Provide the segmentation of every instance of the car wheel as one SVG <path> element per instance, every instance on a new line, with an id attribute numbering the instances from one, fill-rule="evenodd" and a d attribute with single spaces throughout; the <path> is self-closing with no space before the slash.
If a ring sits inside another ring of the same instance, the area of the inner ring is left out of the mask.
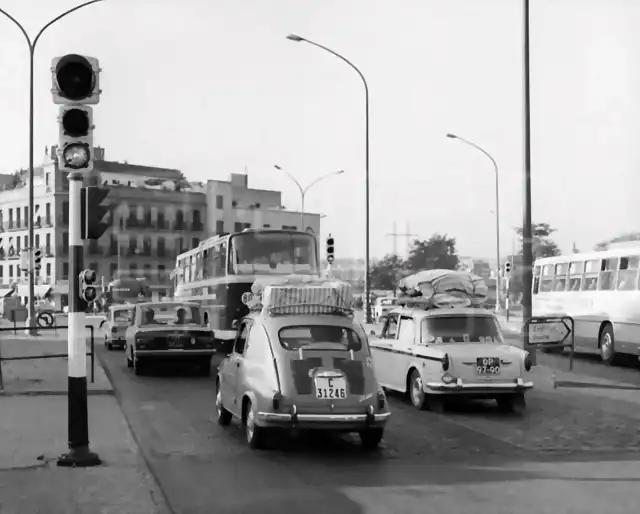
<path id="1" fill-rule="evenodd" d="M 231 423 L 232 419 L 232 415 L 229 411 L 224 408 L 222 401 L 222 396 L 219 381 L 217 384 L 216 405 L 217 423 L 222 426 L 227 426 Z"/>
<path id="2" fill-rule="evenodd" d="M 411 374 L 408 383 L 408 392 L 411 402 L 416 409 L 424 410 L 427 405 L 427 398 L 423 388 L 423 384 L 421 376 L 418 370 L 414 369 Z"/>
<path id="3" fill-rule="evenodd" d="M 252 405 L 251 401 L 247 401 L 243 418 L 244 420 L 245 437 L 250 448 L 255 449 L 260 449 L 264 447 L 265 432 L 264 428 L 257 425 L 256 422 L 256 412 Z"/>
<path id="4" fill-rule="evenodd" d="M 607 365 L 613 365 L 618 361 L 618 356 L 615 347 L 615 341 L 613 329 L 611 325 L 607 324 L 602 329 L 599 340 L 600 354 L 602 361 Z"/>
<path id="5" fill-rule="evenodd" d="M 140 376 L 144 374 L 144 364 L 141 359 L 135 356 L 133 358 L 133 362 L 134 374 Z"/>
<path id="6" fill-rule="evenodd" d="M 133 366 L 133 361 L 130 355 L 130 352 L 127 346 L 125 344 L 124 351 L 125 359 L 127 368 L 132 368 Z"/>
<path id="7" fill-rule="evenodd" d="M 384 430 L 381 428 L 372 428 L 364 430 L 359 433 L 361 444 L 364 449 L 368 451 L 373 451 L 377 449 L 379 445 L 383 438 Z"/>
<path id="8" fill-rule="evenodd" d="M 522 415 L 526 409 L 526 401 L 523 393 L 518 393 L 516 394 L 506 395 L 496 398 L 498 405 L 503 411 L 507 412 L 511 412 L 518 415 Z"/>
<path id="9" fill-rule="evenodd" d="M 208 359 L 204 359 L 201 363 L 199 363 L 200 367 L 200 371 L 202 376 L 209 377 L 211 374 L 211 359 L 207 358 Z"/>

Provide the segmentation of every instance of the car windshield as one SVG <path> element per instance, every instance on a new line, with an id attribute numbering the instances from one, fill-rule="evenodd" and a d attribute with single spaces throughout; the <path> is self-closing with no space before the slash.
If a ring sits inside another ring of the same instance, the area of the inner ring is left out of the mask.
<path id="1" fill-rule="evenodd" d="M 118 325 L 130 323 L 131 319 L 132 309 L 122 309 L 118 310 L 113 310 L 113 317 L 114 323 L 118 324 Z"/>
<path id="2" fill-rule="evenodd" d="M 191 305 L 177 304 L 170 304 L 166 303 L 141 307 L 141 326 L 163 325 L 164 326 L 177 326 L 191 324 L 201 324 L 200 308 Z"/>
<path id="3" fill-rule="evenodd" d="M 346 350 L 360 351 L 363 346 L 362 341 L 356 332 L 349 328 L 335 326 L 314 325 L 310 326 L 295 326 L 282 328 L 279 333 L 280 342 L 283 348 L 293 351 L 297 351 L 301 348 L 309 348 L 325 346 L 338 346 L 342 347 Z"/>
<path id="4" fill-rule="evenodd" d="M 502 342 L 502 335 L 499 327 L 495 319 L 489 316 L 472 316 L 457 315 L 455 316 L 437 316 L 424 319 L 422 323 L 422 342 L 429 344 L 434 343 L 438 344 L 447 343 L 472 342 Z"/>
<path id="5" fill-rule="evenodd" d="M 255 274 L 257 273 L 275 275 L 296 273 L 301 274 L 315 274 L 319 271 L 316 256 L 316 240 L 314 235 L 302 233 L 291 233 L 279 231 L 271 232 L 248 232 L 235 235 L 231 238 L 232 273 L 240 275 Z"/>

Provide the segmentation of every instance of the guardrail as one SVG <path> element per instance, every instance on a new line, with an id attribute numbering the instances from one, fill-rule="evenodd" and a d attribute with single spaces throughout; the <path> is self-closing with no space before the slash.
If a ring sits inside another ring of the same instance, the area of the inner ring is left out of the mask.
<path id="1" fill-rule="evenodd" d="M 2 369 L 2 363 L 5 361 L 14 361 L 31 360 L 57 358 L 68 358 L 68 353 L 52 354 L 29 356 L 5 357 L 2 356 L 2 346 L 0 340 L 0 391 L 4 391 L 4 383 Z M 90 332 L 90 351 L 85 355 L 90 357 L 91 368 L 90 377 L 91 383 L 94 383 L 95 379 L 95 350 L 94 327 L 91 325 L 85 325 L 85 328 L 88 328 Z M 37 330 L 49 330 L 68 329 L 68 326 L 54 326 L 50 327 L 41 327 Z M 14 328 L 8 328 L 0 328 L 0 335 L 5 332 L 9 332 L 14 331 Z"/>

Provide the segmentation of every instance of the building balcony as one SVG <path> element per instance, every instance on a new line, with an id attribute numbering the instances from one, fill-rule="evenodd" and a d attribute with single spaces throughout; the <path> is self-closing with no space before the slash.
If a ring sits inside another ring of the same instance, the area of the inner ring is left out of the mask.
<path id="1" fill-rule="evenodd" d="M 189 223 L 183 221 L 179 222 L 180 221 L 174 221 L 172 225 L 172 229 L 174 230 L 181 231 L 188 231 L 189 229 Z"/>
<path id="2" fill-rule="evenodd" d="M 195 231 L 204 231 L 204 224 L 200 221 L 194 221 L 192 224 L 192 230 Z"/>

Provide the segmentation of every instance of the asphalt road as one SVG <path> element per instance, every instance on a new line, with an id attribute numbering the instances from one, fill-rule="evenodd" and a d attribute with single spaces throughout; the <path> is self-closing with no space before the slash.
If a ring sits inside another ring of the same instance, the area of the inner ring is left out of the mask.
<path id="1" fill-rule="evenodd" d="M 480 476 L 474 465 L 501 465 L 526 460 L 557 458 L 557 452 L 572 451 L 574 459 L 597 460 L 604 458 L 596 450 L 611 447 L 610 425 L 628 425 L 630 430 L 640 422 L 640 417 L 618 412 L 629 408 L 615 405 L 604 408 L 566 393 L 530 392 L 528 414 L 522 419 L 498 413 L 493 403 L 459 407 L 443 415 L 416 411 L 400 397 L 392 395 L 390 401 L 393 413 L 381 450 L 373 454 L 363 453 L 356 438 L 286 437 L 274 441 L 272 449 L 256 452 L 248 449 L 239 425 L 221 428 L 214 420 L 215 378 L 196 377 L 190 369 L 159 369 L 150 376 L 136 377 L 125 365 L 123 351 L 108 352 L 100 346 L 98 354 L 115 388 L 119 402 L 146 459 L 175 513 L 217 512 L 252 512 L 285 514 L 303 512 L 324 513 L 417 512 L 422 510 L 403 510 L 407 497 L 391 493 L 401 487 L 418 488 L 426 484 L 446 486 L 480 481 L 486 483 L 529 478 L 525 471 L 485 470 Z M 388 505 L 385 510 L 365 509 L 365 503 L 348 491 L 374 491 Z M 622 446 L 634 446 L 625 430 L 615 432 Z M 600 371 L 617 380 L 620 369 L 600 366 Z M 545 355 L 544 359 L 566 366 L 564 357 Z M 621 370 L 629 379 L 636 370 Z"/>

